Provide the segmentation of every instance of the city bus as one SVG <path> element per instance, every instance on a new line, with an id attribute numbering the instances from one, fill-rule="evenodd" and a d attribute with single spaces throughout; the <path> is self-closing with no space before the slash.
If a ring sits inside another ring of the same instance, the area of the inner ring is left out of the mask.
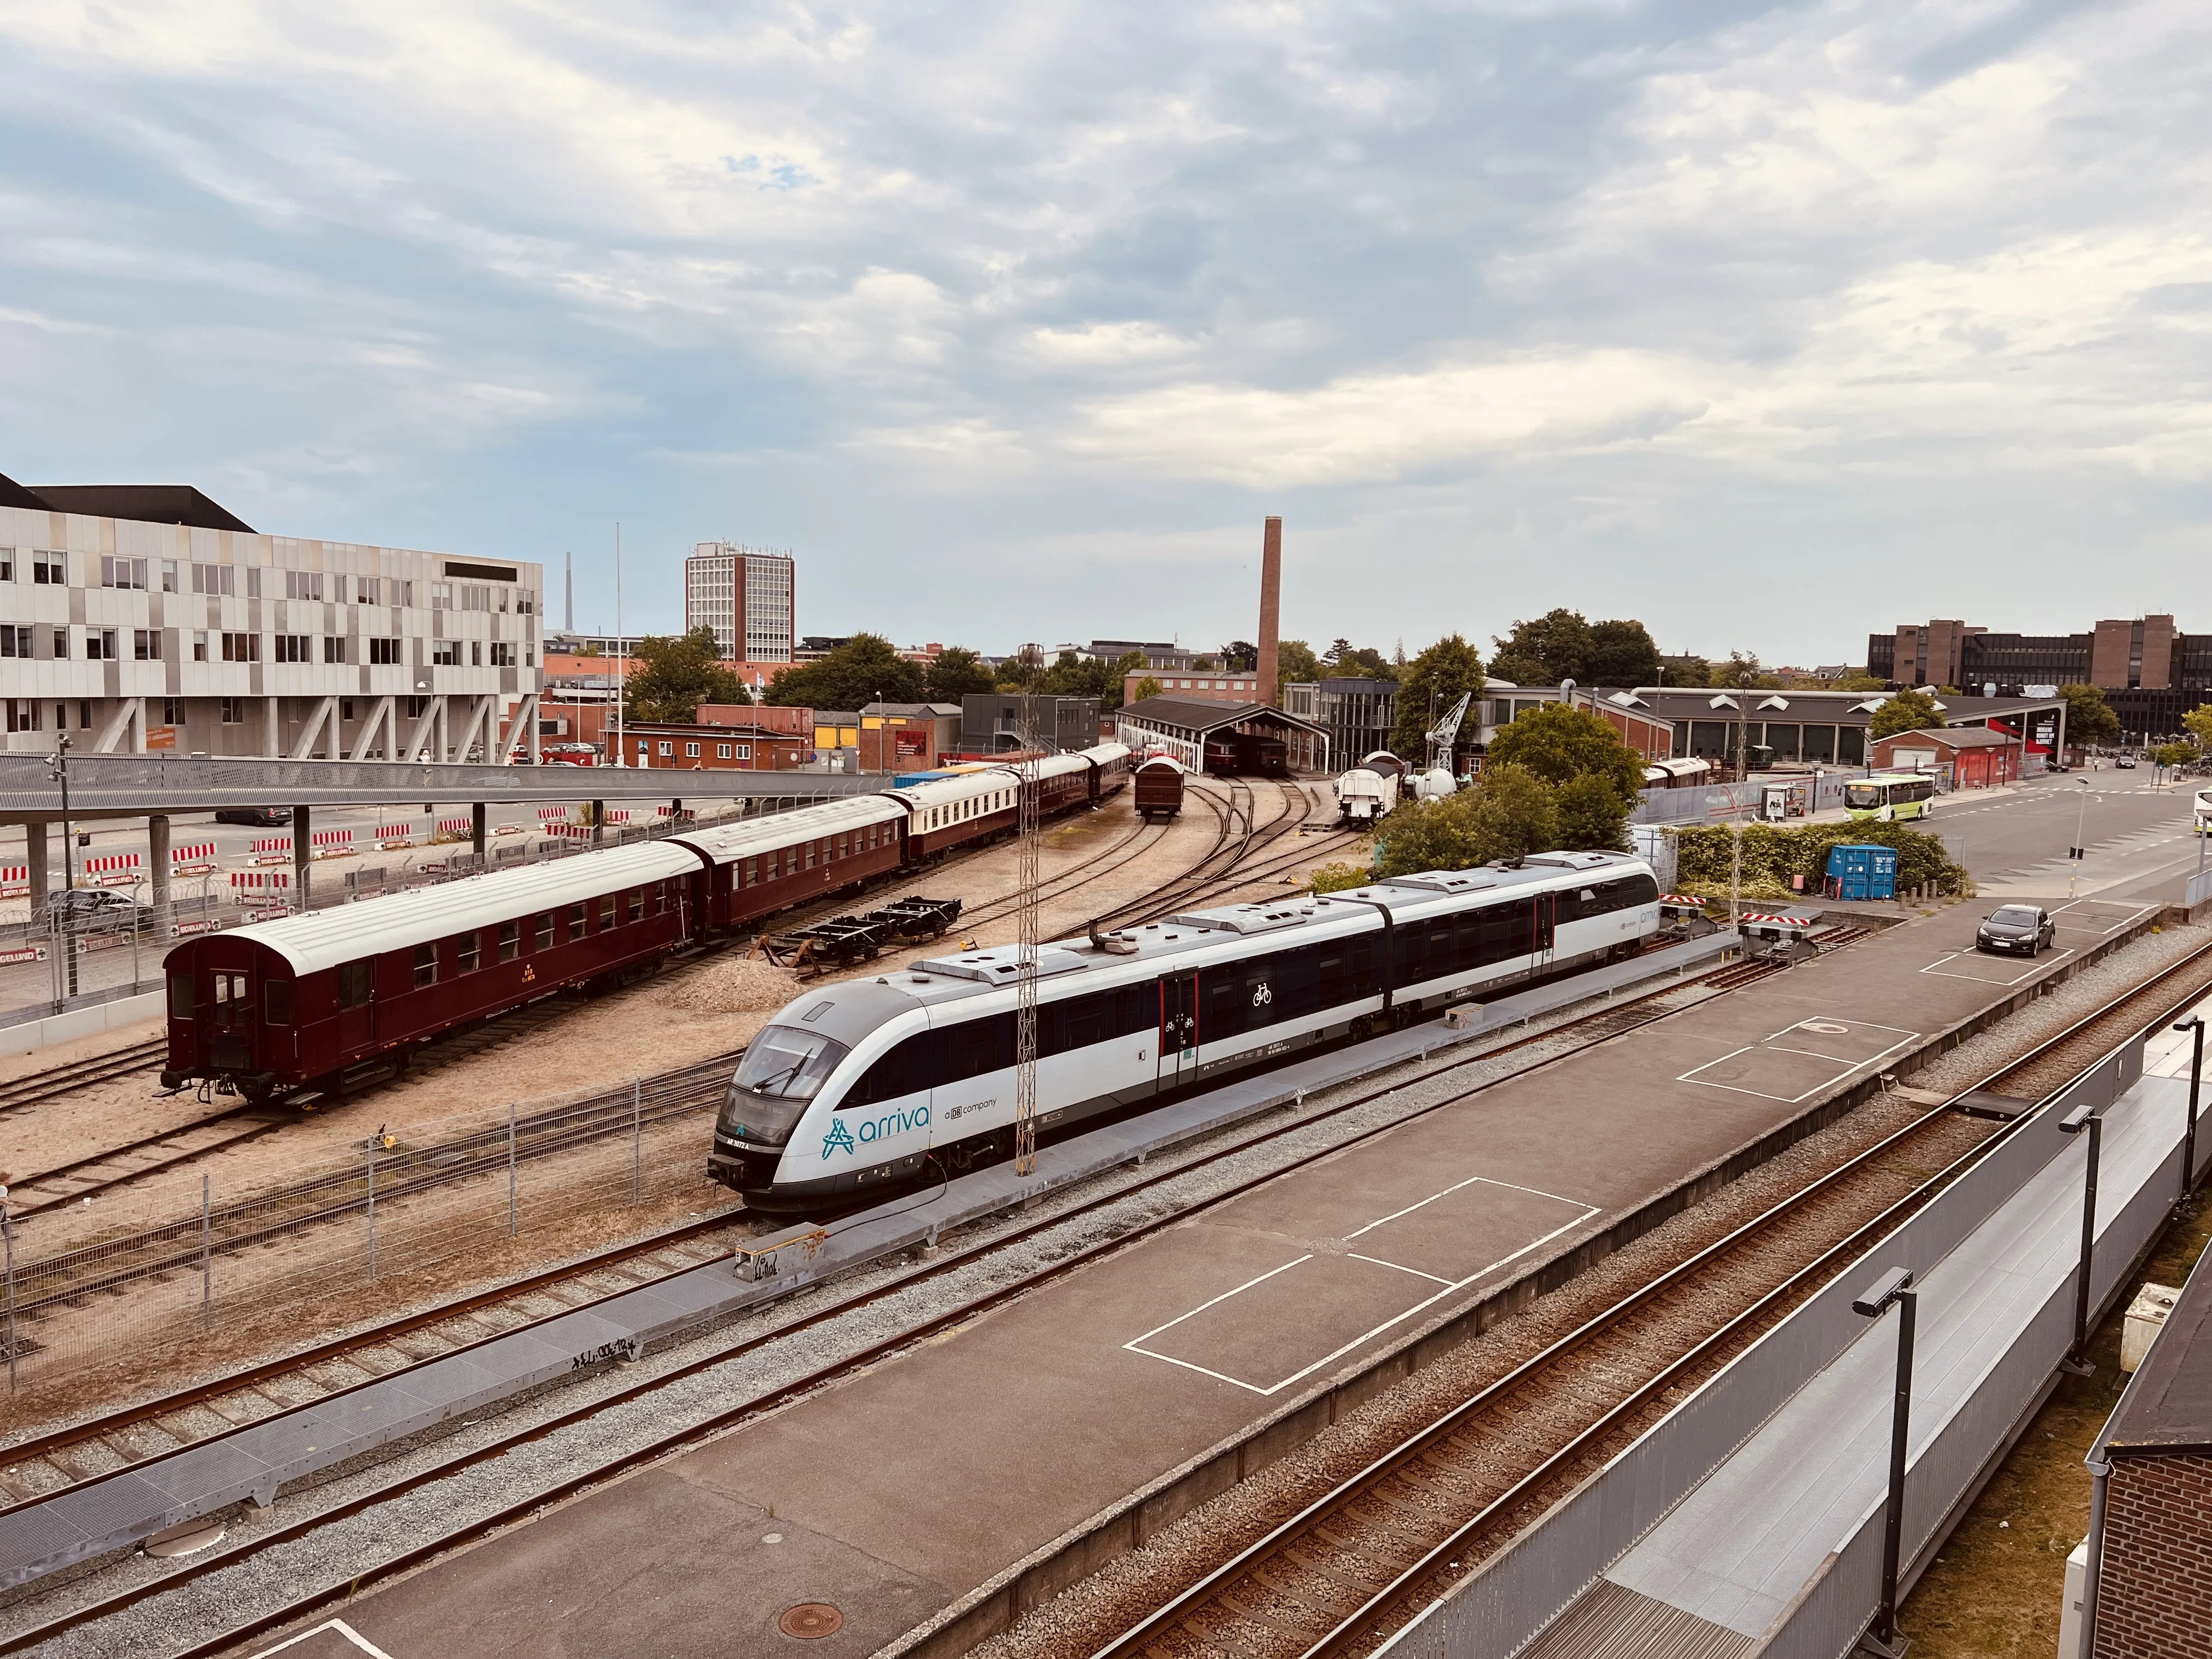
<path id="1" fill-rule="evenodd" d="M 1923 775 L 1883 775 L 1845 783 L 1843 800 L 1849 817 L 1855 820 L 1891 821 L 1931 817 L 1936 787 L 1933 779 Z"/>
<path id="2" fill-rule="evenodd" d="M 2212 836 L 2212 787 L 2197 790 L 2194 799 L 2193 828 L 2197 834 L 2202 836 Z"/>

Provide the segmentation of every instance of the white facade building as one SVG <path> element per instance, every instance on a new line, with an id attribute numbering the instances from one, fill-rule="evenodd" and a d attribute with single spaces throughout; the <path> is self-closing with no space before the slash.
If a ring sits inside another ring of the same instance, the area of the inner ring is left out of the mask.
<path id="1" fill-rule="evenodd" d="M 686 631 L 705 627 L 714 630 L 719 656 L 725 661 L 786 663 L 793 661 L 795 562 L 790 556 L 728 543 L 698 543 L 684 562 Z"/>
<path id="2" fill-rule="evenodd" d="M 63 731 L 80 752 L 168 752 L 260 757 L 503 761 L 534 727 L 541 677 L 542 565 L 52 510 L 9 484 L 0 514 L 0 697 L 8 752 L 47 752 Z"/>

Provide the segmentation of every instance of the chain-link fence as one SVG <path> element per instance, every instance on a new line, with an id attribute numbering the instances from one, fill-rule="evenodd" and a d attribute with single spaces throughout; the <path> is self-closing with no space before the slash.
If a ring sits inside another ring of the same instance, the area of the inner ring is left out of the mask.
<path id="1" fill-rule="evenodd" d="M 484 1275 L 483 1258 L 529 1235 L 562 1228 L 562 1250 L 578 1247 L 577 1224 L 609 1239 L 635 1230 L 677 1204 L 707 1212 L 730 1200 L 704 1174 L 710 1124 L 738 1057 L 735 1054 L 522 1115 L 509 1109 L 433 1121 L 301 1166 L 277 1164 L 258 1177 L 155 1174 L 83 1201 L 64 1198 L 18 1213 L 8 1230 L 4 1287 L 0 1287 L 0 1339 L 16 1410 L 36 1409 L 39 1392 L 94 1368 L 204 1333 L 267 1334 L 273 1346 L 308 1328 L 351 1323 L 397 1293 L 418 1297 L 463 1287 Z M 261 1145 L 281 1145 L 288 1129 L 279 1127 Z"/>

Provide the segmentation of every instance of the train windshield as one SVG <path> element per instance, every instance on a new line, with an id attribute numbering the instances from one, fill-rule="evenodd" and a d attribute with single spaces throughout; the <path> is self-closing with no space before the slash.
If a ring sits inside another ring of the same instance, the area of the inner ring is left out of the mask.
<path id="1" fill-rule="evenodd" d="M 721 1115 L 724 1132 L 743 1139 L 778 1146 L 787 1140 L 806 1107 L 848 1053 L 846 1047 L 820 1035 L 787 1026 L 771 1025 L 763 1028 L 749 1045 L 726 1095 Z"/>

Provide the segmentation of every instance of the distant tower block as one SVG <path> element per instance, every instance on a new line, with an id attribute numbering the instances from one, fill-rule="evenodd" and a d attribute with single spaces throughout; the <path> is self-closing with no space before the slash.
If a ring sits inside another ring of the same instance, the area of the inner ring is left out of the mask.
<path id="1" fill-rule="evenodd" d="M 1269 706 L 1279 702 L 1279 594 L 1281 567 L 1281 518 L 1270 516 L 1265 520 L 1255 693 L 1255 701 Z"/>

